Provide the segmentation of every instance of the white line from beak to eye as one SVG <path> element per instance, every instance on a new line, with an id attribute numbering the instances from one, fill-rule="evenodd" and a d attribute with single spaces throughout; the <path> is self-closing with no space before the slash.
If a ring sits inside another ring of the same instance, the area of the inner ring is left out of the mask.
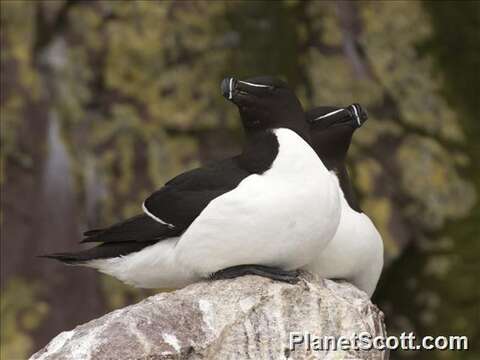
<path id="1" fill-rule="evenodd" d="M 269 85 L 259 84 L 252 83 L 244 81 L 239 80 L 239 82 L 244 84 L 256 87 L 261 87 L 266 88 L 270 87 Z"/>
<path id="2" fill-rule="evenodd" d="M 232 96 L 233 86 L 233 78 L 230 78 L 229 83 L 229 99 L 232 99 L 233 95 Z"/>
<path id="3" fill-rule="evenodd" d="M 336 110 L 332 112 L 325 114 L 314 119 L 314 121 L 315 121 L 331 116 L 340 112 L 344 110 L 345 109 L 339 109 L 337 110 Z"/>
<path id="4" fill-rule="evenodd" d="M 359 126 L 361 126 L 361 123 L 359 115 L 355 104 L 351 105 L 353 106 L 353 108 L 355 115 L 356 120 Z"/>

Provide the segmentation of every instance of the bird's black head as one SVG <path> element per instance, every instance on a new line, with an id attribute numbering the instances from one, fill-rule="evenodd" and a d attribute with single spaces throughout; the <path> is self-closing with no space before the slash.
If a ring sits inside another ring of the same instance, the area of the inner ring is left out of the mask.
<path id="1" fill-rule="evenodd" d="M 302 136 L 308 136 L 309 127 L 305 120 L 305 115 L 299 100 L 293 92 L 284 81 L 268 76 L 263 76 L 244 80 L 240 80 L 230 77 L 223 80 L 221 86 L 222 92 L 224 97 L 236 104 L 239 110 L 244 128 L 248 131 L 279 128 L 282 127 L 292 129 Z"/>
<path id="2" fill-rule="evenodd" d="M 344 161 L 355 130 L 362 126 L 368 117 L 366 111 L 358 104 L 353 104 L 347 107 L 317 107 L 306 112 L 306 117 L 307 121 L 310 125 L 311 137 L 311 145 L 322 160 L 327 161 Z"/>

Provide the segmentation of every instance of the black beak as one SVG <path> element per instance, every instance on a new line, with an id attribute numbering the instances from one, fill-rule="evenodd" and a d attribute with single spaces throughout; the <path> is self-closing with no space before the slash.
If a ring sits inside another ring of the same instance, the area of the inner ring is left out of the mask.
<path id="1" fill-rule="evenodd" d="M 221 83 L 221 90 L 222 94 L 226 99 L 231 100 L 233 99 L 233 92 L 235 89 L 237 84 L 237 80 L 232 77 L 228 77 L 224 79 L 223 79 Z"/>
<path id="2" fill-rule="evenodd" d="M 328 107 L 320 107 L 312 110 L 307 113 L 307 119 L 310 123 L 315 124 L 315 128 L 318 130 L 333 127 L 348 125 L 355 129 L 361 127 L 368 117 L 367 112 L 358 104 L 356 103 L 344 108 Z M 313 117 L 313 114 L 318 113 L 319 109 L 322 115 Z"/>

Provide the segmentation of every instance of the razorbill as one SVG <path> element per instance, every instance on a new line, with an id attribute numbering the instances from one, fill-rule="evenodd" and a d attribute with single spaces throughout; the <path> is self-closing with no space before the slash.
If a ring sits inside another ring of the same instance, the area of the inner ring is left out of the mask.
<path id="1" fill-rule="evenodd" d="M 134 286 L 146 288 L 177 288 L 204 278 L 225 278 L 247 274 L 256 274 L 284 281 L 295 281 L 296 270 L 312 262 L 315 255 L 325 248 L 335 233 L 340 219 L 341 208 L 337 180 L 326 168 L 310 145 L 310 130 L 300 103 L 284 82 L 266 76 L 243 81 L 229 78 L 222 82 L 223 95 L 238 106 L 246 137 L 242 153 L 238 156 L 181 174 L 168 182 L 143 202 L 144 213 L 107 228 L 87 231 L 83 242 L 102 242 L 99 246 L 81 252 L 46 255 L 69 264 L 92 267 Z"/>
<path id="2" fill-rule="evenodd" d="M 342 209 L 341 219 L 334 238 L 323 251 L 319 252 L 312 263 L 311 261 L 304 269 L 325 278 L 342 279 L 349 281 L 365 292 L 371 297 L 375 289 L 383 267 L 383 242 L 381 236 L 368 216 L 362 212 L 354 194 L 345 163 L 347 153 L 353 134 L 367 119 L 367 114 L 357 103 L 344 108 L 332 107 L 322 107 L 311 110 L 306 113 L 307 119 L 311 124 L 312 142 L 314 149 L 327 167 L 331 171 L 338 177 L 340 186 Z"/>

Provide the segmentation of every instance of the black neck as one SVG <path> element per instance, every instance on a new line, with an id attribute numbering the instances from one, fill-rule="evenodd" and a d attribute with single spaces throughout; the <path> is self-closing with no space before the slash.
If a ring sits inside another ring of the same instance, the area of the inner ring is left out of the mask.
<path id="1" fill-rule="evenodd" d="M 237 160 L 240 167 L 251 173 L 261 174 L 270 168 L 279 151 L 279 144 L 277 138 L 271 129 L 266 130 L 258 129 L 248 131 L 242 153 L 235 158 Z"/>
<path id="2" fill-rule="evenodd" d="M 271 131 L 278 128 L 284 128 L 292 130 L 301 137 L 309 144 L 312 146 L 311 126 L 307 121 L 301 105 L 299 105 L 298 109 L 282 109 L 281 114 L 276 117 L 272 115 L 269 116 L 270 120 L 261 122 L 252 120 L 249 116 L 251 115 L 240 110 L 240 114 L 246 135 L 247 138 L 253 138 L 265 132 Z"/>
<path id="3" fill-rule="evenodd" d="M 332 160 L 328 161 L 324 161 L 326 168 L 335 172 L 339 180 L 340 186 L 347 202 L 352 209 L 358 212 L 362 212 L 358 202 L 353 188 L 350 179 L 349 174 L 344 161 Z"/>
<path id="4" fill-rule="evenodd" d="M 294 118 L 298 118 L 297 121 L 289 121 L 286 123 L 281 125 L 280 127 L 287 128 L 293 131 L 305 140 L 308 144 L 313 145 L 311 134 L 310 125 L 306 120 L 305 115 L 302 110 L 302 113 L 296 114 L 291 117 Z"/>

